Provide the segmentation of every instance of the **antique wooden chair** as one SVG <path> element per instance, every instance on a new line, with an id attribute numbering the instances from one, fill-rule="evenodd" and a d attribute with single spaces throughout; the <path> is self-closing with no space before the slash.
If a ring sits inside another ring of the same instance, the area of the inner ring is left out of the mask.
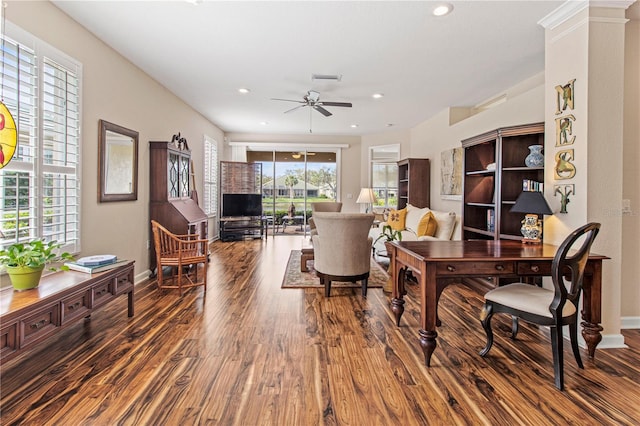
<path id="1" fill-rule="evenodd" d="M 496 288 L 485 294 L 485 304 L 481 313 L 481 322 L 487 336 L 486 346 L 479 354 L 484 357 L 493 345 L 493 335 L 491 327 L 491 318 L 496 313 L 506 313 L 512 315 L 512 338 L 515 339 L 518 331 L 518 318 L 540 325 L 550 327 L 554 367 L 555 386 L 562 391 L 564 387 L 563 362 L 563 338 L 562 327 L 568 325 L 571 344 L 574 356 L 579 367 L 584 368 L 581 359 L 577 342 L 578 306 L 582 289 L 583 279 L 590 248 L 599 231 L 600 223 L 589 223 L 572 232 L 562 243 L 554 257 L 551 274 L 554 290 L 523 283 L 515 283 Z M 575 242 L 582 238 L 582 246 L 576 251 L 570 251 Z"/>
<path id="2" fill-rule="evenodd" d="M 198 286 L 203 286 L 206 295 L 208 255 L 208 240 L 199 238 L 196 234 L 180 235 L 173 234 L 154 220 L 151 220 L 157 264 L 157 280 L 159 289 L 173 289 L 178 288 L 182 297 L 183 289 Z M 170 267 L 172 274 L 168 277 L 164 276 L 164 267 Z M 202 264 L 201 278 L 198 277 L 200 264 Z"/>
<path id="3" fill-rule="evenodd" d="M 325 287 L 325 296 L 330 297 L 331 281 L 338 281 L 353 282 L 362 281 L 362 296 L 366 298 L 368 279 L 370 272 L 372 238 L 367 235 L 374 219 L 374 214 L 325 212 L 316 212 L 314 215 L 318 233 L 312 236 L 314 255 L 314 268 L 322 283 Z"/>

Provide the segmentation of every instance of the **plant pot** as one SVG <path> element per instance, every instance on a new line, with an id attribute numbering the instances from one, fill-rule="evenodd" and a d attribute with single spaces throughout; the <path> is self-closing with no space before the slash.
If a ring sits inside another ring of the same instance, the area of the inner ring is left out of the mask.
<path id="1" fill-rule="evenodd" d="M 6 271 L 10 278 L 13 288 L 17 291 L 22 291 L 30 289 L 37 288 L 45 265 L 43 265 L 35 268 L 26 266 L 22 267 L 16 267 L 6 266 Z"/>

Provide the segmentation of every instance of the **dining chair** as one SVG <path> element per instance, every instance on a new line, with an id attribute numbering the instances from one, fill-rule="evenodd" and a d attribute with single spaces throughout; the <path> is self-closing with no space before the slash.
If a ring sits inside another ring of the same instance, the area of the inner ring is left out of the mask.
<path id="1" fill-rule="evenodd" d="M 554 368 L 555 384 L 558 389 L 564 390 L 563 351 L 563 336 L 562 329 L 566 324 L 569 328 L 569 336 L 574 356 L 579 367 L 584 368 L 580 355 L 577 339 L 578 315 L 579 311 L 578 306 L 581 294 L 585 269 L 591 247 L 599 231 L 600 223 L 590 223 L 573 231 L 561 244 L 554 257 L 551 268 L 551 276 L 553 283 L 553 290 L 524 283 L 515 283 L 496 288 L 485 294 L 485 303 L 481 313 L 481 323 L 487 335 L 487 343 L 480 353 L 483 357 L 487 355 L 493 344 L 493 334 L 491 326 L 491 319 L 495 313 L 505 313 L 512 316 L 512 338 L 515 339 L 518 331 L 518 318 L 534 324 L 550 327 Z M 573 245 L 581 240 L 580 249 L 573 250 Z"/>

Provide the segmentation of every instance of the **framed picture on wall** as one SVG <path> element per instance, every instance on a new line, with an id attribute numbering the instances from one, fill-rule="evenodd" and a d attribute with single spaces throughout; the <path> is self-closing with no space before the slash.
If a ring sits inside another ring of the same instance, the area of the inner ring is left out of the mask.
<path id="1" fill-rule="evenodd" d="M 453 200 L 461 200 L 462 196 L 462 159 L 463 151 L 462 147 L 446 150 L 441 152 L 441 177 L 440 194 L 442 199 Z"/>

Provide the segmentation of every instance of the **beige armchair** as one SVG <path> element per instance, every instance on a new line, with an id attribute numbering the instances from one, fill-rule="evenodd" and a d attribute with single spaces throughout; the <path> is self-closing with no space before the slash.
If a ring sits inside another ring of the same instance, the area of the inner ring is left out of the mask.
<path id="1" fill-rule="evenodd" d="M 316 212 L 341 212 L 342 206 L 342 202 L 316 202 L 312 203 L 311 202 L 312 216 L 308 222 L 309 224 L 310 234 L 313 235 L 317 234 L 315 222 L 313 218 L 313 214 Z"/>
<path id="2" fill-rule="evenodd" d="M 330 297 L 331 281 L 339 281 L 362 282 L 362 296 L 366 297 L 371 258 L 372 239 L 368 234 L 374 219 L 374 214 L 321 212 L 316 212 L 314 216 L 318 234 L 312 236 L 314 252 L 314 267 L 321 283 L 325 285 L 325 296 Z"/>

